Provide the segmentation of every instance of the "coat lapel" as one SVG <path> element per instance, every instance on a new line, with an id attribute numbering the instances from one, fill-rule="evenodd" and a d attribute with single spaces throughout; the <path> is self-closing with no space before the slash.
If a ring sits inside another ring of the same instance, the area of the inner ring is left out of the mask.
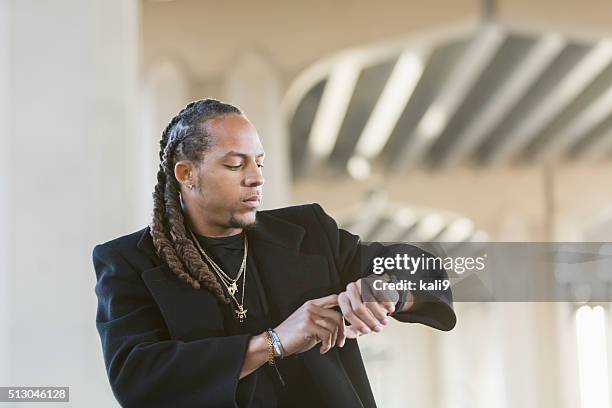
<path id="1" fill-rule="evenodd" d="M 142 278 L 155 299 L 165 320 L 172 338 L 185 341 L 197 340 L 204 337 L 224 335 L 225 329 L 222 314 L 217 300 L 213 294 L 205 290 L 196 290 L 189 285 L 179 280 L 169 268 L 157 255 L 150 234 L 150 229 L 147 227 L 141 236 L 137 246 L 151 260 L 153 267 L 142 271 Z"/>
<path id="2" fill-rule="evenodd" d="M 263 212 L 258 214 L 258 224 L 256 228 L 248 231 L 249 242 L 252 246 L 258 271 L 265 275 L 269 292 L 269 302 L 278 310 L 283 320 L 292 313 L 307 300 L 325 296 L 331 293 L 330 271 L 326 260 L 323 256 L 303 253 L 299 251 L 305 232 L 304 228 Z"/>

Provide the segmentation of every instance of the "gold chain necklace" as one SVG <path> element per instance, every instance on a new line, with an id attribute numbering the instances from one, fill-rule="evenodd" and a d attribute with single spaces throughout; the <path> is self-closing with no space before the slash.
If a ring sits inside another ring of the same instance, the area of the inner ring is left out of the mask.
<path id="1" fill-rule="evenodd" d="M 248 309 L 244 309 L 244 302 L 246 279 L 246 265 L 248 250 L 248 240 L 246 234 L 244 236 L 244 252 L 242 262 L 237 275 L 234 279 L 228 276 L 206 253 L 201 246 L 193 231 L 189 230 L 195 244 L 201 255 L 205 258 L 226 288 L 232 299 L 236 303 L 237 309 L 235 313 L 241 323 L 245 320 Z M 244 273 L 242 288 L 241 300 L 239 303 L 234 295 L 238 289 L 237 284 L 238 281 Z"/>
<path id="2" fill-rule="evenodd" d="M 248 249 L 248 241 L 245 233 L 244 249 L 244 253 L 242 262 L 237 275 L 234 279 L 227 275 L 206 253 L 200 245 L 198 240 L 196 238 L 194 233 L 190 230 L 191 235 L 198 249 L 211 266 L 217 273 L 220 278 L 224 283 L 228 289 L 228 291 L 232 296 L 238 291 L 237 283 L 240 278 L 242 274 L 246 269 L 246 264 Z"/>

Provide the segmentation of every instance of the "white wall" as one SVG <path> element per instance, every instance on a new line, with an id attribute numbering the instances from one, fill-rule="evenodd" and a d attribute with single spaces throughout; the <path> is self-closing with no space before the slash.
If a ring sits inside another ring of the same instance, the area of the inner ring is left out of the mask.
<path id="1" fill-rule="evenodd" d="M 238 58 L 225 73 L 224 84 L 225 84 L 224 99 L 231 103 L 238 105 L 256 127 L 266 153 L 265 166 L 263 173 L 265 178 L 264 191 L 262 205 L 263 209 L 275 208 L 289 205 L 290 189 L 290 155 L 287 128 L 280 109 L 283 89 L 280 71 L 266 56 L 250 50 Z"/>
<path id="2" fill-rule="evenodd" d="M 11 293 L 9 289 L 9 266 L 10 224 L 8 200 L 9 194 L 9 180 L 8 151 L 7 146 L 10 141 L 8 137 L 9 133 L 7 130 L 9 125 L 8 114 L 9 101 L 8 92 L 0 92 L 0 129 L 4 129 L 0 134 L 0 145 L 5 147 L 0 150 L 0 283 L 0 325 L 4 328 L 9 327 L 11 310 Z M 0 89 L 9 90 L 8 65 L 9 43 L 8 39 L 9 25 L 9 0 L 0 0 Z M 0 362 L 8 361 L 9 355 L 10 330 L 0 330 Z M 9 377 L 9 366 L 3 363 L 0 366 L 0 384 L 7 384 Z"/>
<path id="3" fill-rule="evenodd" d="M 95 244 L 141 225 L 135 214 L 140 213 L 130 193 L 138 182 L 130 156 L 137 147 L 134 140 L 133 112 L 135 108 L 138 70 L 139 7 L 137 0 L 67 0 L 48 2 L 29 0 L 3 0 L 0 4 L 0 28 L 6 32 L 0 35 L 0 88 L 5 99 L 0 104 L 0 118 L 7 124 L 0 133 L 3 171 L 0 187 L 0 213 L 3 217 L 0 239 L 2 270 L 2 291 L 11 295 L 10 300 L 0 296 L 2 310 L 9 318 L 0 331 L 4 334 L 0 366 L 3 386 L 70 386 L 71 406 L 106 407 L 116 405 L 103 370 L 100 341 L 94 327 L 96 300 L 94 292 L 95 277 L 90 253 Z"/>

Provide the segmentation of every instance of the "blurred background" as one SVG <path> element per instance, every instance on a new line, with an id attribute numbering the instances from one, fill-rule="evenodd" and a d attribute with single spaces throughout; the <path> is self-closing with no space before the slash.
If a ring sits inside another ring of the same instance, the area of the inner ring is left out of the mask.
<path id="1" fill-rule="evenodd" d="M 91 251 L 94 245 L 146 226 L 150 219 L 160 134 L 169 119 L 191 100 L 212 97 L 239 105 L 258 129 L 266 151 L 264 209 L 317 201 L 344 227 L 368 241 L 612 241 L 612 3 L 608 0 L 479 0 L 380 1 L 342 0 L 213 2 L 209 0 L 0 0 L 0 323 L 0 386 L 70 386 L 70 406 L 117 407 L 104 372 L 100 341 L 94 325 L 96 302 Z M 610 304 L 568 303 L 456 303 L 458 325 L 450 332 L 440 332 L 420 325 L 394 324 L 383 333 L 359 340 L 373 389 L 380 407 L 610 407 Z"/>

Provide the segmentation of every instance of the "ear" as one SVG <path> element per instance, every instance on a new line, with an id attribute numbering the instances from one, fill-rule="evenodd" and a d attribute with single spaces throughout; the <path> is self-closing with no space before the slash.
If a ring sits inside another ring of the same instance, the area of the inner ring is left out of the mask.
<path id="1" fill-rule="evenodd" d="M 188 189 L 192 189 L 195 184 L 195 168 L 190 161 L 180 161 L 175 164 L 174 169 L 174 174 L 179 183 Z"/>

